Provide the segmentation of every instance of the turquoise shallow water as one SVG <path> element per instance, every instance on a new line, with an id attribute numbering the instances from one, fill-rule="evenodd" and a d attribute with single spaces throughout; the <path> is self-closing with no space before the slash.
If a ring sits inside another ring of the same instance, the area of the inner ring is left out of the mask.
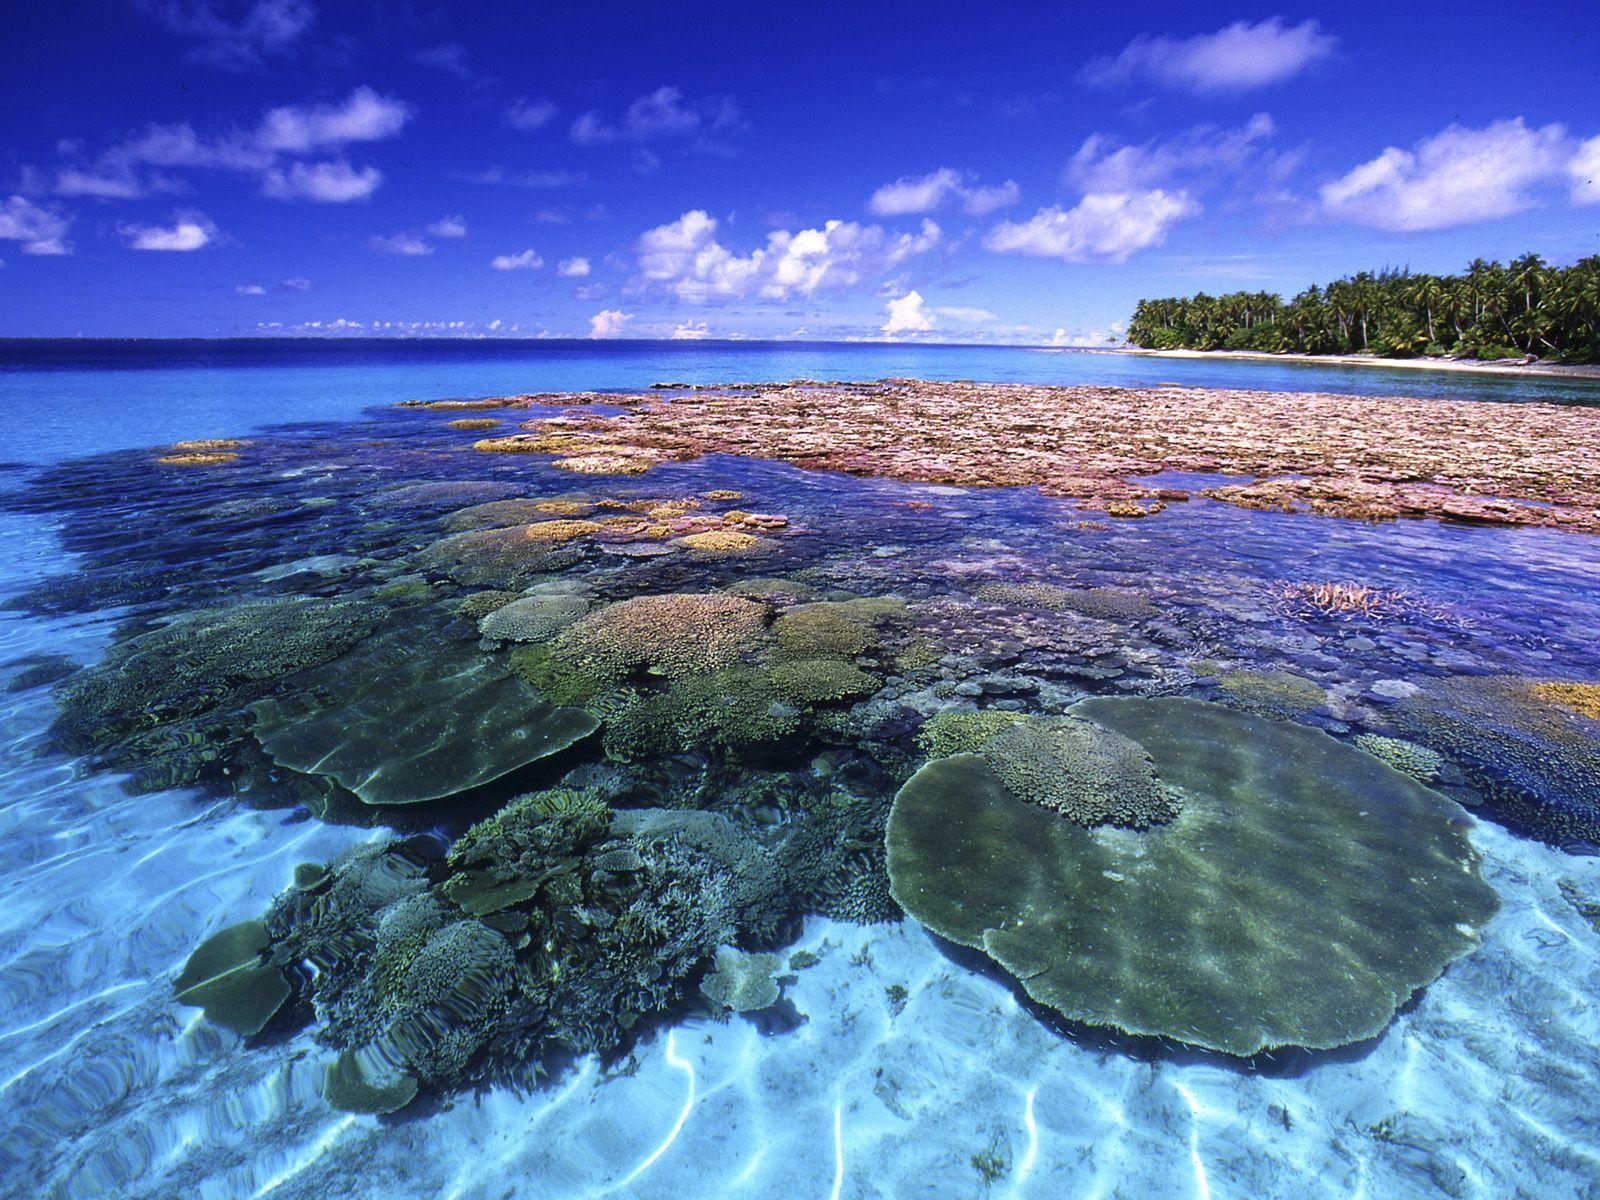
<path id="1" fill-rule="evenodd" d="M 717 1019 L 694 998 L 644 1027 L 619 1058 L 578 1055 L 536 1086 L 452 1090 L 395 1119 L 336 1113 L 321 1098 L 323 1022 L 304 1012 L 249 1044 L 172 1001 L 171 980 L 201 937 L 264 912 L 302 861 L 323 861 L 386 830 L 318 819 L 301 792 L 236 802 L 214 787 L 122 786 L 147 758 L 94 767 L 52 745 L 49 685 L 11 692 L 0 709 L 0 826 L 10 852 L 0 887 L 0 1190 L 20 1195 L 817 1196 L 1596 1196 L 1600 1166 L 1593 1115 L 1600 937 L 1583 907 L 1600 900 L 1600 861 L 1554 817 L 1582 802 L 1548 775 L 1538 800 L 1486 787 L 1466 746 L 1437 782 L 1473 812 L 1469 836 L 1502 906 L 1475 948 L 1402 1010 L 1382 1036 L 1341 1050 L 1239 1059 L 1052 1021 L 991 967 L 932 938 L 912 920 L 863 924 L 818 911 L 786 924 L 761 947 L 817 957 L 782 973 L 775 1011 Z M 1347 741 L 1361 731 L 1418 736 L 1402 712 L 1409 689 L 1446 696 L 1452 680 L 1600 679 L 1594 540 L 1544 531 L 1496 531 L 1411 522 L 1377 527 L 1191 502 L 1144 521 L 1085 528 L 1070 501 L 849 479 L 736 458 L 661 467 L 640 478 L 573 478 L 530 456 L 481 456 L 441 413 L 362 409 L 404 397 L 646 385 L 654 380 L 887 375 L 1199 382 L 1380 391 L 1382 375 L 1233 364 L 1188 364 L 994 351 L 564 347 L 546 359 L 477 361 L 457 349 L 398 362 L 344 348 L 267 361 L 129 366 L 104 349 L 93 367 L 14 365 L 0 376 L 12 440 L 0 458 L 66 468 L 8 473 L 13 503 L 0 516 L 0 592 L 25 599 L 0 617 L 0 653 L 11 676 L 49 654 L 92 665 L 133 627 L 239 598 L 367 596 L 405 580 L 452 510 L 493 495 L 656 501 L 737 489 L 742 507 L 789 517 L 761 559 L 642 553 L 642 540 L 584 543 L 517 584 L 560 581 L 598 602 L 788 576 L 826 595 L 899 596 L 938 661 L 919 669 L 863 659 L 885 686 L 857 706 L 823 708 L 838 725 L 795 758 L 721 769 L 689 748 L 624 769 L 625 805 L 687 800 L 779 835 L 808 817 L 787 795 L 852 795 L 869 811 L 896 782 L 887 761 L 934 711 L 1056 712 L 1085 694 L 1188 695 L 1284 716 Z M 1282 582 L 1355 579 L 1406 597 L 1393 616 L 1353 622 L 1294 610 L 1272 599 Z M 282 423 L 229 467 L 173 473 L 141 448 L 183 437 L 239 435 Z M 429 811 L 401 825 L 448 836 L 467 818 Z M 601 770 L 586 758 L 534 769 L 524 786 L 547 786 L 565 770 Z M 391 489 L 465 478 L 492 489 L 473 495 Z M 1029 601 L 1028 584 L 1096 598 L 1073 607 Z M 427 606 L 472 588 L 445 573 Z"/>

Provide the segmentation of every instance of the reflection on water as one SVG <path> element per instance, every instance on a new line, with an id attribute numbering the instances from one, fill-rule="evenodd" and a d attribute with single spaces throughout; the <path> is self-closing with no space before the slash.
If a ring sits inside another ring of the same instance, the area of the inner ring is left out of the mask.
<path id="1" fill-rule="evenodd" d="M 15 493 L 7 517 L 5 654 L 20 685 L 5 708 L 4 827 L 13 865 L 3 882 L 0 1170 L 41 1195 L 506 1195 L 509 1176 L 536 1195 L 894 1195 L 1587 1194 L 1598 1165 L 1586 1129 L 1594 1078 L 1597 860 L 1567 853 L 1600 840 L 1592 720 L 1537 688 L 1600 678 L 1599 545 L 1571 535 L 1406 522 L 1377 527 L 1193 501 L 1140 521 L 1103 520 L 1029 491 L 968 491 L 823 475 L 756 460 L 714 458 L 626 477 L 558 472 L 542 456 L 481 454 L 437 412 L 390 412 L 252 438 L 230 462 L 183 466 L 137 450 L 66 462 Z M 1179 696 L 1309 726 L 1378 754 L 1479 814 L 1471 835 L 1503 907 L 1473 949 L 1370 1042 L 1242 1060 L 1065 1022 L 1023 998 L 1003 973 L 901 920 L 886 887 L 881 840 L 890 798 L 930 752 L 965 748 L 975 724 L 1063 714 L 1086 696 Z M 203 937 L 263 914 L 296 997 L 248 1044 L 172 999 L 171 980 Z M 367 1086 L 420 1075 L 420 1100 L 385 1119 L 334 1111 L 323 1099 L 326 1064 L 354 1045 Z M 371 876 L 295 874 L 399 829 L 417 866 L 387 869 L 380 903 Z M 493 827 L 527 856 L 509 870 L 478 823 L 529 791 L 539 806 Z M 369 906 L 341 922 L 326 898 L 350 879 Z M 458 969 L 416 1001 L 432 961 Z M 753 974 L 703 987 L 711 964 Z M 625 946 L 648 947 L 648 964 L 619 968 Z M 76 559 L 64 574 L 44 523 Z M 714 955 L 731 941 L 775 958 Z M 414 943 L 388 958 L 404 916 Z"/>

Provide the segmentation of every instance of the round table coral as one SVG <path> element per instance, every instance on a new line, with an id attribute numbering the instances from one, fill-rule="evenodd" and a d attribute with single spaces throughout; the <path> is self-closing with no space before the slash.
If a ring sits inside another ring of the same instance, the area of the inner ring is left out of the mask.
<path id="1" fill-rule="evenodd" d="M 892 894 L 908 913 L 949 941 L 981 949 L 1019 980 L 1030 996 L 1075 1021 L 1156 1036 L 1241 1056 L 1284 1045 L 1328 1049 L 1377 1035 L 1407 998 L 1477 943 L 1476 931 L 1499 907 L 1466 834 L 1471 820 L 1453 801 L 1318 731 L 1188 699 L 1096 699 L 1070 711 L 1144 745 L 1164 783 L 1182 794 L 1182 808 L 1170 822 L 1142 829 L 1082 825 L 1014 794 L 981 755 L 969 753 L 928 762 L 895 798 L 886 834 Z"/>

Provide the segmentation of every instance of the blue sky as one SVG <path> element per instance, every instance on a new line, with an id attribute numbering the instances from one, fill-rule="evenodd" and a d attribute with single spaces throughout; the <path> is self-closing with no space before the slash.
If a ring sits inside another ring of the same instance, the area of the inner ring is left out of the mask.
<path id="1" fill-rule="evenodd" d="M 1593 3 L 1347 3 L 1335 6 L 964 4 L 496 4 L 332 3 L 328 0 L 92 0 L 14 7 L 0 54 L 7 95 L 0 112 L 0 335 L 211 336 L 290 334 L 847 338 L 1100 344 L 1120 330 L 1138 296 L 1247 288 L 1285 292 L 1359 269 L 1457 270 L 1470 259 L 1536 251 L 1557 264 L 1600 252 L 1600 23 Z"/>

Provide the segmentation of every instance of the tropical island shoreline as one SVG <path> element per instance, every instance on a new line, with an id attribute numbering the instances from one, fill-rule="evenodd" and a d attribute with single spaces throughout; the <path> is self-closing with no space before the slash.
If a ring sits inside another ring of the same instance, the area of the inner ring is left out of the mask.
<path id="1" fill-rule="evenodd" d="M 1129 346 L 1108 350 L 1092 349 L 1096 354 L 1105 352 L 1155 358 L 1266 361 L 1296 364 L 1390 368 L 1405 370 L 1426 370 L 1521 376 L 1544 376 L 1600 380 L 1600 364 L 1568 364 L 1508 359 L 1489 360 L 1433 357 L 1394 358 L 1368 354 L 1304 354 L 1241 350 L 1149 349 Z"/>

